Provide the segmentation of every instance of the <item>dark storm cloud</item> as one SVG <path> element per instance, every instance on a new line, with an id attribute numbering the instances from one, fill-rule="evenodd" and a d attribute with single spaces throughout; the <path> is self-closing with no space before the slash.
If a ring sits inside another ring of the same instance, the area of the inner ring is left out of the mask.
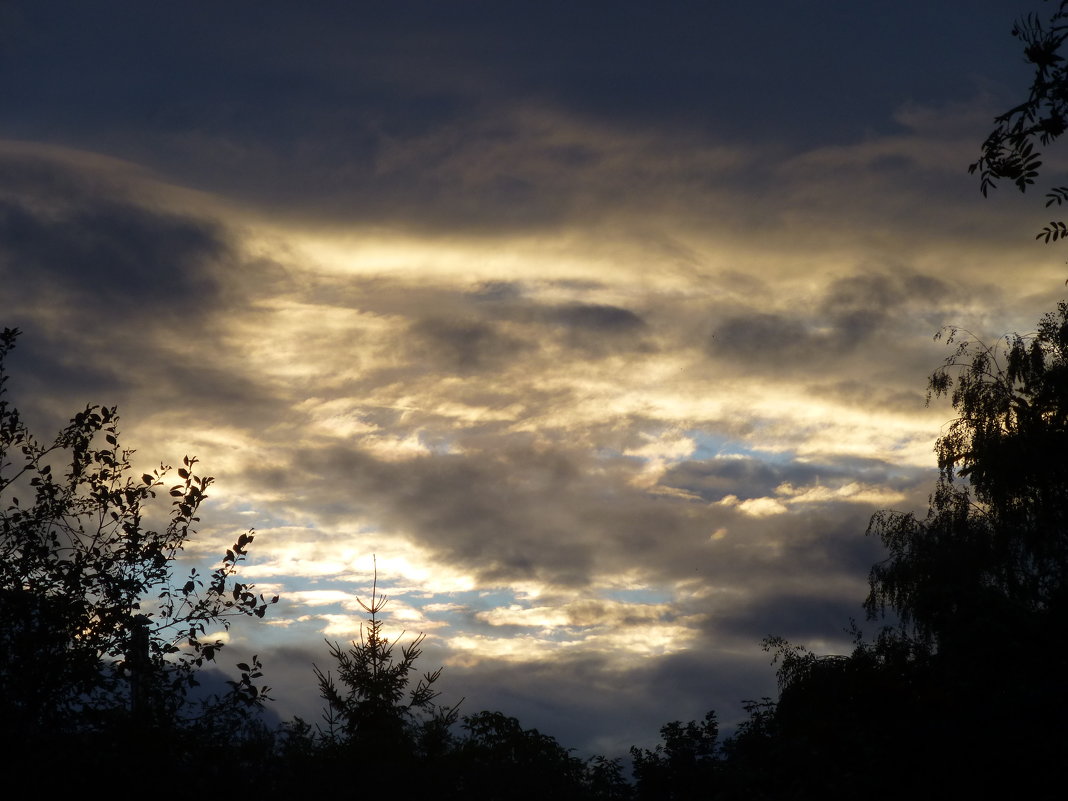
<path id="1" fill-rule="evenodd" d="M 559 586 L 586 586 L 598 570 L 611 568 L 622 556 L 621 547 L 628 547 L 630 557 L 654 547 L 647 534 L 654 524 L 662 536 L 700 537 L 699 530 L 685 531 L 685 522 L 662 517 L 652 508 L 643 509 L 619 490 L 618 480 L 592 468 L 580 454 L 512 445 L 496 452 L 465 455 L 438 455 L 397 463 L 383 463 L 354 451 L 335 449 L 299 460 L 300 480 L 319 491 L 317 476 L 343 480 L 351 489 L 351 507 L 337 510 L 348 517 L 366 508 L 388 529 L 401 529 L 449 562 L 475 572 L 490 584 L 535 579 Z"/>
<path id="2" fill-rule="evenodd" d="M 907 343 L 913 336 L 918 321 L 929 323 L 931 334 L 943 324 L 955 300 L 964 295 L 960 290 L 935 277 L 916 274 L 862 273 L 834 280 L 812 304 L 796 304 L 797 308 L 771 312 L 754 309 L 744 314 L 734 314 L 714 323 L 709 352 L 741 363 L 788 370 L 805 370 L 866 352 L 874 339 Z"/>
<path id="3" fill-rule="evenodd" d="M 822 349 L 821 337 L 811 334 L 803 322 L 785 315 L 762 312 L 754 312 L 748 315 L 731 317 L 717 325 L 713 338 L 712 349 L 716 354 L 724 353 L 733 358 L 745 361 L 759 361 L 763 363 L 787 363 L 796 361 L 800 357 L 807 357 Z"/>
<path id="4" fill-rule="evenodd" d="M 664 703 L 664 711 L 672 711 L 663 721 L 700 719 L 708 711 L 716 711 L 724 735 L 731 733 L 744 718 L 743 705 L 748 701 L 775 694 L 775 675 L 768 656 L 757 649 L 743 655 L 728 648 L 719 651 L 714 647 L 708 650 L 684 652 L 651 663 L 633 677 L 635 684 L 643 689 L 654 705 L 660 700 Z"/>
<path id="5" fill-rule="evenodd" d="M 661 485 L 680 489 L 711 502 L 718 502 L 730 494 L 741 500 L 772 496 L 781 485 L 788 485 L 797 493 L 809 488 L 836 486 L 851 482 L 860 482 L 902 492 L 912 491 L 920 473 L 927 479 L 927 471 L 907 470 L 880 459 L 838 456 L 831 461 L 810 461 L 764 460 L 754 457 L 730 456 L 701 460 L 685 460 L 668 468 L 660 480 Z"/>
<path id="6" fill-rule="evenodd" d="M 521 297 L 523 292 L 522 284 L 517 281 L 506 281 L 498 280 L 494 281 L 483 282 L 476 291 L 469 293 L 469 297 L 480 302 L 492 303 L 515 300 Z"/>
<path id="7" fill-rule="evenodd" d="M 644 324 L 641 318 L 629 310 L 614 306 L 599 304 L 574 304 L 560 307 L 550 312 L 551 316 L 566 325 L 608 334 L 631 332 L 641 328 Z"/>
<path id="8" fill-rule="evenodd" d="M 670 468 L 661 480 L 662 484 L 679 488 L 698 495 L 710 501 L 718 501 L 728 495 L 734 495 L 744 500 L 751 497 L 763 497 L 773 494 L 774 490 L 787 479 L 784 473 L 789 472 L 791 481 L 803 484 L 816 477 L 818 470 L 805 465 L 793 465 L 787 468 L 748 458 L 711 459 L 699 462 L 687 461 Z"/>
<path id="9" fill-rule="evenodd" d="M 517 293 L 497 296 L 490 313 L 499 318 L 534 324 L 543 337 L 555 339 L 565 346 L 598 352 L 603 355 L 619 350 L 632 350 L 640 345 L 639 338 L 649 328 L 642 316 L 632 310 L 611 304 L 574 302 L 561 304 L 546 303 L 523 297 Z M 595 293 L 604 286 L 591 282 L 588 286 L 574 289 Z M 486 296 L 479 294 L 480 301 Z"/>
<path id="10" fill-rule="evenodd" d="M 723 516 L 730 529 L 725 539 L 714 544 L 718 557 L 731 565 L 731 569 L 747 577 L 745 581 L 730 580 L 726 571 L 713 564 L 701 564 L 702 575 L 708 575 L 713 587 L 717 581 L 745 589 L 751 599 L 785 591 L 787 587 L 808 589 L 816 580 L 837 590 L 844 589 L 859 602 L 863 596 L 853 591 L 863 583 L 872 564 L 881 557 L 883 547 L 864 534 L 871 515 L 878 508 L 871 504 L 836 503 L 812 509 L 798 508 L 787 514 L 755 518 Z"/>
<path id="11" fill-rule="evenodd" d="M 710 626 L 714 636 L 721 634 L 746 640 L 771 636 L 781 636 L 800 644 L 817 640 L 843 640 L 851 618 L 858 621 L 863 619 L 862 598 L 848 598 L 795 593 L 781 594 L 770 593 L 730 613 L 712 616 Z"/>
<path id="12" fill-rule="evenodd" d="M 595 303 L 549 303 L 536 300 L 536 289 L 517 282 L 495 282 L 472 291 L 447 283 L 423 282 L 417 286 L 376 277 L 346 279 L 302 292 L 305 299 L 367 312 L 408 319 L 404 332 L 394 339 L 400 348 L 399 362 L 361 379 L 364 384 L 391 382 L 403 375 L 449 373 L 461 375 L 498 374 L 520 367 L 534 369 L 549 361 L 602 358 L 620 354 L 649 352 L 654 346 L 647 323 L 640 314 L 620 306 Z M 585 289 L 592 294 L 603 287 L 594 283 Z"/>
<path id="13" fill-rule="evenodd" d="M 864 272 L 836 279 L 812 297 L 773 313 L 754 308 L 746 313 L 720 308 L 710 310 L 712 334 L 707 341 L 707 352 L 719 363 L 750 374 L 773 372 L 782 378 L 803 380 L 810 396 L 851 407 L 915 415 L 926 407 L 926 378 L 943 363 L 950 350 L 933 336 L 947 326 L 965 320 L 993 339 L 1000 335 L 1004 322 L 988 320 L 986 311 L 977 319 L 977 309 L 1002 309 L 1011 303 L 1004 291 L 982 282 L 961 282 L 898 268 L 896 272 Z"/>
<path id="14" fill-rule="evenodd" d="M 348 515 L 367 503 L 384 526 L 402 529 L 447 560 L 479 573 L 483 579 L 492 583 L 534 578 L 554 584 L 580 586 L 589 582 L 601 543 L 597 541 L 614 517 L 610 508 L 599 508 L 599 499 L 612 485 L 585 474 L 573 454 L 506 445 L 497 452 L 472 455 L 440 455 L 397 463 L 382 463 L 358 452 L 334 448 L 298 460 L 298 467 L 308 472 L 300 478 L 315 487 L 317 475 L 345 481 L 352 489 L 353 505 Z M 601 513 L 608 513 L 608 522 L 596 518 Z"/>
<path id="15" fill-rule="evenodd" d="M 661 479 L 661 484 L 685 490 L 713 502 L 722 500 L 726 495 L 733 495 L 742 500 L 773 495 L 775 488 L 786 482 L 801 487 L 816 483 L 821 479 L 832 479 L 842 475 L 841 471 L 832 470 L 827 467 L 801 463 L 775 464 L 753 458 L 712 459 L 701 461 L 685 461 L 670 468 Z"/>
<path id="16" fill-rule="evenodd" d="M 922 385 L 918 384 L 914 389 L 903 389 L 850 379 L 810 384 L 805 389 L 815 397 L 830 399 L 858 407 L 863 406 L 872 409 L 913 413 L 926 405 L 926 398 Z M 933 356 L 927 363 L 932 370 L 938 365 Z"/>
<path id="17" fill-rule="evenodd" d="M 33 284 L 50 306 L 67 306 L 67 313 L 107 313 L 125 319 L 164 314 L 176 318 L 200 316 L 217 298 L 218 286 L 207 268 L 209 261 L 223 254 L 225 247 L 213 226 L 202 222 L 149 212 L 141 208 L 97 198 L 91 204 L 42 217 L 31 212 L 24 206 L 12 203 L 0 203 L 0 239 L 2 243 L 4 276 L 11 286 Z"/>
<path id="18" fill-rule="evenodd" d="M 25 334 L 13 357 L 19 365 L 21 392 L 44 395 L 63 418 L 88 401 L 126 406 L 137 390 L 146 410 L 177 399 L 211 398 L 211 413 L 201 407 L 199 414 L 221 414 L 228 408 L 254 409 L 263 403 L 265 395 L 208 355 L 218 335 L 219 319 L 233 302 L 238 284 L 266 286 L 271 282 L 269 264 L 244 263 L 236 254 L 226 230 L 218 223 L 152 206 L 151 200 L 134 198 L 138 185 L 113 164 L 78 166 L 52 158 L 32 156 L 17 150 L 0 154 L 0 173 L 6 180 L 0 193 L 0 293 L 4 301 L 5 326 L 21 328 Z"/>
<path id="19" fill-rule="evenodd" d="M 892 275 L 881 273 L 862 273 L 839 279 L 830 284 L 817 313 L 829 321 L 837 331 L 843 347 L 862 344 L 872 336 L 891 331 L 896 332 L 925 321 L 935 330 L 941 323 L 946 312 L 963 293 L 958 289 L 933 276 L 900 271 Z"/>
<path id="20" fill-rule="evenodd" d="M 540 314 L 550 322 L 563 327 L 566 331 L 561 341 L 569 348 L 579 350 L 585 358 L 602 358 L 619 354 L 648 352 L 654 346 L 642 337 L 647 328 L 645 321 L 637 314 L 627 309 L 616 306 L 603 304 L 581 304 L 577 303 L 542 309 Z"/>
<path id="21" fill-rule="evenodd" d="M 532 349 L 536 345 L 504 334 L 494 325 L 470 319 L 453 319 L 434 317 L 421 320 L 411 326 L 409 333 L 413 340 L 411 348 L 414 360 L 425 370 L 453 372 L 464 374 L 500 369 L 524 352 Z"/>
<path id="22" fill-rule="evenodd" d="M 143 324 L 162 315 L 192 321 L 212 312 L 221 303 L 221 286 L 215 275 L 219 261 L 232 258 L 229 242 L 219 224 L 155 209 L 130 199 L 130 191 L 102 176 L 17 152 L 0 154 L 0 265 L 8 290 L 22 293 L 22 304 L 33 303 L 62 308 L 65 314 L 108 317 Z"/>
<path id="23" fill-rule="evenodd" d="M 517 108 L 551 109 L 624 130 L 682 131 L 739 142 L 792 140 L 791 147 L 845 141 L 898 128 L 888 111 L 906 102 L 937 103 L 974 95 L 975 52 L 1004 53 L 998 72 L 1015 57 L 1011 40 L 985 24 L 1000 3 L 899 4 L 892 15 L 842 0 L 756 9 L 747 5 L 623 2 L 569 3 L 470 2 L 457 5 L 424 0 L 372 5 L 333 0 L 297 7 L 282 0 L 184 4 L 181 8 L 158 8 L 127 0 L 88 4 L 37 0 L 21 5 L 0 69 L 0 130 L 7 135 L 122 153 L 206 187 L 223 187 L 282 210 L 300 197 L 304 211 L 454 227 L 465 221 L 486 228 L 556 223 L 591 208 L 574 189 L 547 199 L 546 175 L 597 175 L 612 150 L 603 143 L 532 137 L 542 169 L 528 170 L 514 158 L 479 171 L 471 162 L 441 171 L 469 141 L 477 152 L 494 152 L 501 141 L 516 140 L 535 121 L 514 113 Z M 613 192 L 645 192 L 633 175 Z M 723 184 L 719 175 L 698 174 L 709 187 Z"/>
<path id="24" fill-rule="evenodd" d="M 557 0 L 532 5 L 498 0 L 447 4 L 425 0 L 369 5 L 327 0 L 295 13 L 292 5 L 281 0 L 219 4 L 198 1 L 177 10 L 148 8 L 132 0 L 112 0 L 87 6 L 39 0 L 22 8 L 13 58 L 34 78 L 31 89 L 10 79 L 18 105 L 50 109 L 51 117 L 77 117 L 82 125 L 133 108 L 150 125 L 231 127 L 253 135 L 253 120 L 272 120 L 276 129 L 258 132 L 279 139 L 294 135 L 306 106 L 371 109 L 387 128 L 427 124 L 490 98 L 505 96 L 548 97 L 561 104 L 623 119 L 695 120 L 737 131 L 775 111 L 782 120 L 822 120 L 825 134 L 831 126 L 850 127 L 907 98 L 958 97 L 970 89 L 963 66 L 974 64 L 973 52 L 1013 52 L 1002 30 L 993 31 L 972 21 L 990 19 L 989 8 L 1005 15 L 1003 3 L 944 4 L 908 3 L 895 14 L 871 12 L 845 0 L 822 3 L 817 10 L 800 3 L 764 8 L 690 3 L 596 2 L 577 4 Z M 924 57 L 900 59 L 901 46 Z M 894 70 L 857 69 L 892 62 Z M 170 68 L 175 62 L 187 65 L 180 74 Z"/>

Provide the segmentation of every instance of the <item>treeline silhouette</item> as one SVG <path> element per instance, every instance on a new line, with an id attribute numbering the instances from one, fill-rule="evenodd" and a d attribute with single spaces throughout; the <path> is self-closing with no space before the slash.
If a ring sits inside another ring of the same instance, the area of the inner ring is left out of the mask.
<path id="1" fill-rule="evenodd" d="M 354 797 L 399 792 L 468 799 L 779 799 L 987 795 L 991 786 L 1009 786 L 1022 798 L 1061 797 L 1068 736 L 1068 303 L 1042 318 L 1034 335 L 1008 337 L 989 347 L 958 331 L 945 332 L 957 349 L 930 381 L 930 394 L 949 396 L 957 415 L 936 443 L 940 473 L 926 516 L 886 511 L 873 516 L 868 532 L 886 544 L 887 558 L 871 568 L 867 613 L 880 629 L 868 639 L 854 625 L 855 647 L 849 655 L 822 656 L 777 637 L 763 643 L 777 666 L 779 696 L 747 702 L 748 718 L 723 741 L 714 711 L 700 721 L 667 723 L 654 750 L 631 748 L 631 776 L 620 758 L 579 760 L 554 739 L 498 711 L 461 714 L 461 705 L 437 704 L 440 670 L 418 674 L 422 636 L 400 646 L 383 636 L 380 614 L 388 599 L 373 587 L 360 640 L 328 645 L 329 666 L 313 668 L 325 706 L 323 721 L 292 720 L 271 729 L 259 712 L 270 696 L 258 659 L 237 665 L 241 678 L 207 699 L 193 694 L 198 675 L 224 647 L 205 633 L 238 617 L 263 617 L 272 603 L 236 574 L 255 534 L 242 534 L 211 573 L 174 577 L 174 560 L 192 534 L 211 479 L 195 475 L 196 459 L 137 476 L 118 438 L 116 409 L 88 405 L 48 444 L 35 439 L 7 397 L 4 360 L 19 332 L 0 333 L 0 744 L 4 763 L 40 788 L 77 788 L 103 771 L 141 788 L 159 787 L 169 776 L 222 790 L 327 792 Z M 158 494 L 170 500 L 170 515 L 159 529 L 147 528 L 148 506 Z"/>

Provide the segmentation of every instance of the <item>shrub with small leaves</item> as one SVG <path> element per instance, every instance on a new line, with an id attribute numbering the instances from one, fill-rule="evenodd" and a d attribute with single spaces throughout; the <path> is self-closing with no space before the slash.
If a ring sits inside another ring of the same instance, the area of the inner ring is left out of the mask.
<path id="1" fill-rule="evenodd" d="M 254 534 L 243 533 L 207 577 L 194 570 L 184 580 L 173 577 L 175 563 L 199 521 L 198 512 L 214 479 L 196 474 L 197 459 L 185 457 L 174 482 L 166 465 L 135 476 L 130 451 L 120 445 L 116 408 L 92 405 L 77 413 L 50 443 L 35 438 L 6 394 L 5 359 L 20 332 L 5 328 L 0 335 L 0 623 L 0 726 L 7 734 L 91 730 L 128 713 L 138 726 L 177 724 L 185 713 L 193 714 L 185 702 L 188 688 L 196 684 L 196 669 L 214 660 L 224 643 L 207 635 L 238 617 L 261 617 L 277 597 L 266 599 L 236 577 Z M 258 661 L 242 669 L 227 701 L 253 706 L 266 698 Z M 151 529 L 145 522 L 159 493 L 171 500 L 165 526 Z"/>

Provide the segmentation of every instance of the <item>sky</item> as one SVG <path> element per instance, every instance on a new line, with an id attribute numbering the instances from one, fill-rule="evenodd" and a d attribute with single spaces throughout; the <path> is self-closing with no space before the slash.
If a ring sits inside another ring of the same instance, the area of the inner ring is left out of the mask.
<path id="1" fill-rule="evenodd" d="M 822 653 L 848 652 L 850 619 L 872 632 L 861 605 L 881 546 L 864 532 L 875 510 L 924 511 L 936 475 L 933 444 L 953 411 L 945 400 L 925 404 L 926 379 L 951 351 L 934 333 L 955 325 L 986 341 L 1030 329 L 1064 294 L 1065 256 L 1033 239 L 1047 217 L 1040 190 L 1023 196 L 1006 186 L 984 201 L 968 169 L 996 114 L 1024 98 L 1029 76 L 1011 29 L 1015 19 L 1043 4 L 1000 0 L 761 2 L 334 2 L 9 2 L 0 2 L 0 324 L 24 332 L 9 361 L 10 395 L 42 438 L 89 402 L 119 406 L 123 438 L 140 470 L 195 455 L 214 484 L 187 562 L 207 566 L 244 530 L 257 531 L 243 575 L 280 600 L 263 620 L 235 624 L 220 662 L 260 654 L 280 718 L 320 715 L 312 664 L 329 667 L 326 642 L 358 639 L 374 572 L 388 598 L 385 633 L 404 642 L 425 632 L 423 670 L 443 665 L 440 701 L 507 713 L 586 755 L 654 744 L 659 726 L 716 710 L 726 730 L 743 718 L 742 701 L 776 694 L 774 671 L 760 641 L 774 634 Z M 1066 166 L 1050 152 L 1043 179 Z"/>

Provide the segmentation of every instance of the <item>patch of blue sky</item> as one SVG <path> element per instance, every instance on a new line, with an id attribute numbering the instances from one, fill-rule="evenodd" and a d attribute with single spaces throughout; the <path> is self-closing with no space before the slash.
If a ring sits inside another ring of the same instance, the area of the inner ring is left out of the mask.
<path id="1" fill-rule="evenodd" d="M 694 441 L 696 447 L 689 456 L 676 458 L 670 461 L 707 461 L 726 458 L 748 458 L 759 461 L 776 464 L 788 464 L 798 460 L 795 452 L 787 450 L 778 451 L 754 447 L 741 440 L 704 430 L 696 429 L 688 429 L 682 434 Z M 617 449 L 606 447 L 600 447 L 595 450 L 596 457 L 606 460 L 623 458 L 644 461 L 654 457 L 646 457 L 631 453 L 625 453 Z"/>
<path id="2" fill-rule="evenodd" d="M 569 642 L 573 641 L 582 633 L 584 629 L 590 627 L 574 626 L 557 626 L 539 630 L 539 639 L 556 643 Z"/>
<path id="3" fill-rule="evenodd" d="M 447 594 L 450 601 L 476 610 L 493 609 L 508 606 L 519 602 L 518 596 L 510 590 L 504 589 L 496 589 L 492 590 L 473 590 L 449 593 Z"/>
<path id="4" fill-rule="evenodd" d="M 690 459 L 694 461 L 705 461 L 717 459 L 736 457 L 750 458 L 758 461 L 779 464 L 793 463 L 797 458 L 793 451 L 775 451 L 755 448 L 739 440 L 703 430 L 692 429 L 686 431 L 685 435 L 693 440 L 696 446 Z"/>
<path id="5" fill-rule="evenodd" d="M 605 460 L 612 460 L 622 458 L 638 458 L 630 455 L 624 457 L 623 451 L 613 448 L 601 446 L 593 450 L 595 457 Z"/>
<path id="6" fill-rule="evenodd" d="M 446 432 L 420 430 L 416 434 L 416 439 L 420 446 L 421 446 L 431 453 L 437 455 L 446 455 L 452 453 L 454 449 L 455 436 L 453 434 Z"/>

